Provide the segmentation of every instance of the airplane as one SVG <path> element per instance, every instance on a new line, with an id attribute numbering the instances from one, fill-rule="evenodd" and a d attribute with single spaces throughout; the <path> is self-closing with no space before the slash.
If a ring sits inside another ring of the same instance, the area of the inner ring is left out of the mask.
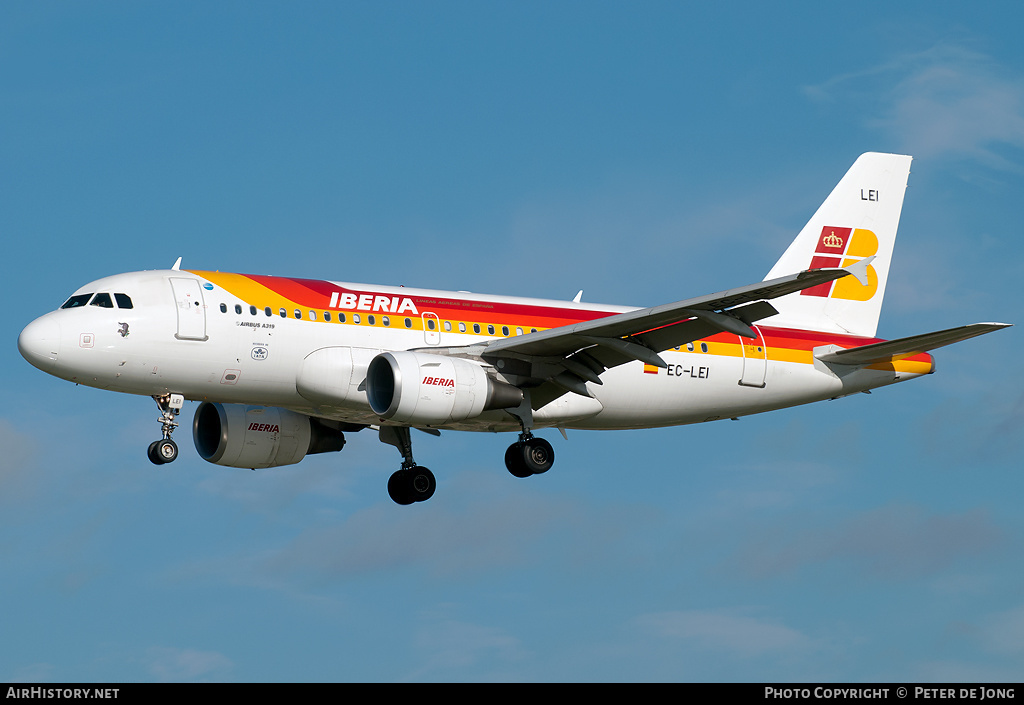
<path id="1" fill-rule="evenodd" d="M 578 295 L 570 302 L 282 277 L 180 269 L 181 257 L 171 269 L 110 275 L 79 288 L 58 309 L 29 322 L 18 338 L 19 351 L 35 368 L 71 382 L 155 399 L 163 436 L 149 445 L 149 460 L 159 465 L 175 461 L 179 450 L 171 437 L 185 400 L 198 401 L 192 424 L 194 446 L 202 459 L 224 466 L 255 469 L 291 465 L 311 454 L 342 450 L 347 434 L 369 428 L 399 450 L 403 461 L 387 482 L 390 499 L 403 506 L 430 499 L 437 485 L 433 472 L 414 461 L 410 429 L 519 433 L 504 455 L 507 470 L 519 479 L 541 474 L 553 467 L 554 450 L 536 429 L 648 429 L 729 419 L 859 393 L 935 372 L 931 350 L 1009 326 L 1002 323 L 979 323 L 887 341 L 875 337 L 912 157 L 867 152 L 858 158 L 762 282 L 649 308 L 588 304 Z"/>

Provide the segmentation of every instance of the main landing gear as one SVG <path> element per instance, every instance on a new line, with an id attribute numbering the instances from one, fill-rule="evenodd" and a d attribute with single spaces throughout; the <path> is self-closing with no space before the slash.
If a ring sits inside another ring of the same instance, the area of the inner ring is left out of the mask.
<path id="1" fill-rule="evenodd" d="M 550 443 L 543 438 L 535 437 L 527 430 L 520 434 L 519 440 L 508 447 L 505 454 L 505 463 L 507 468 L 512 475 L 519 478 L 525 478 L 537 474 L 542 474 L 552 467 L 554 460 L 554 452 Z"/>
<path id="2" fill-rule="evenodd" d="M 392 474 L 388 481 L 388 493 L 392 500 L 399 505 L 407 505 L 425 501 L 433 496 L 436 488 L 436 478 L 428 468 L 417 465 L 413 457 L 409 427 L 383 426 L 379 426 L 379 438 L 381 442 L 394 446 L 402 453 L 403 461 L 400 469 Z M 505 455 L 505 464 L 511 474 L 520 478 L 544 473 L 553 466 L 554 452 L 550 443 L 524 429 L 518 441 L 509 446 Z"/>
<path id="3" fill-rule="evenodd" d="M 437 484 L 434 475 L 429 469 L 417 465 L 413 458 L 409 427 L 389 426 L 382 425 L 378 428 L 380 441 L 394 446 L 401 452 L 403 460 L 401 469 L 392 474 L 388 482 L 388 492 L 393 501 L 401 505 L 407 505 L 428 500 L 434 493 Z M 519 423 L 522 430 L 517 441 L 509 446 L 505 454 L 505 464 L 511 474 L 520 479 L 543 473 L 552 467 L 554 460 L 554 452 L 550 443 L 542 438 L 533 436 L 530 429 L 533 425 L 532 409 L 530 405 L 529 390 L 525 390 L 524 399 L 519 407 L 507 410 Z M 429 429 L 423 429 L 429 433 L 439 433 Z"/>
<path id="4" fill-rule="evenodd" d="M 533 425 L 532 409 L 529 391 L 528 389 L 524 391 L 524 398 L 519 407 L 507 410 L 520 424 L 522 431 L 517 442 L 509 446 L 505 454 L 505 464 L 510 473 L 516 477 L 523 478 L 544 473 L 552 467 L 554 460 L 554 452 L 551 444 L 542 438 L 534 437 L 530 430 Z"/>
<path id="5" fill-rule="evenodd" d="M 392 500 L 400 505 L 407 505 L 428 500 L 433 495 L 436 488 L 436 480 L 432 472 L 425 467 L 418 466 L 413 459 L 409 427 L 380 426 L 379 433 L 380 441 L 395 446 L 403 456 L 401 468 L 390 476 L 388 483 L 388 491 Z"/>
<path id="6" fill-rule="evenodd" d="M 148 451 L 148 456 L 151 462 L 157 465 L 173 462 L 178 456 L 178 448 L 176 444 L 171 438 L 171 434 L 178 425 L 175 419 L 179 414 L 184 402 L 183 396 L 179 394 L 166 395 L 153 397 L 157 404 L 161 414 L 158 420 L 161 423 L 163 438 L 150 444 Z"/>

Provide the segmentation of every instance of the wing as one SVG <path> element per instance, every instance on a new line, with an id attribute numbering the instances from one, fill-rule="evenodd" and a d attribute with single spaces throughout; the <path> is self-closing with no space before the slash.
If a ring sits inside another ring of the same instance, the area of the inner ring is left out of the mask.
<path id="1" fill-rule="evenodd" d="M 601 385 L 600 374 L 607 369 L 636 360 L 661 367 L 667 367 L 659 352 L 724 331 L 750 338 L 758 337 L 750 324 L 778 313 L 768 300 L 851 275 L 864 279 L 870 257 L 846 268 L 816 269 L 717 293 L 514 337 L 494 340 L 462 348 L 449 348 L 443 352 L 451 355 L 479 357 L 496 366 L 512 383 L 524 388 L 546 386 L 547 390 L 533 396 L 534 408 L 568 391 L 590 397 L 585 382 Z"/>

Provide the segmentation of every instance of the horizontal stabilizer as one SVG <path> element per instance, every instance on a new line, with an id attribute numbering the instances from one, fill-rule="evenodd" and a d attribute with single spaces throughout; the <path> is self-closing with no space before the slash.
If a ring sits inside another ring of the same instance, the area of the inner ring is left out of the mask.
<path id="1" fill-rule="evenodd" d="M 822 362 L 849 365 L 864 365 L 896 361 L 1010 326 L 1004 323 L 977 323 L 945 330 L 852 348 L 835 350 L 815 356 Z"/>

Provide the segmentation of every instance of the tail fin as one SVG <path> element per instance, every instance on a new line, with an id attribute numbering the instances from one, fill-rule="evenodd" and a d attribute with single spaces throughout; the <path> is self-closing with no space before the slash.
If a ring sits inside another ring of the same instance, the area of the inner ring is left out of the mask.
<path id="1" fill-rule="evenodd" d="M 766 280 L 795 273 L 807 269 L 848 266 L 873 255 L 875 259 L 867 266 L 868 280 L 864 286 L 851 276 L 776 299 L 772 303 L 780 313 L 766 322 L 771 325 L 875 337 L 912 158 L 908 156 L 876 153 L 866 153 L 860 156 L 768 274 Z"/>

